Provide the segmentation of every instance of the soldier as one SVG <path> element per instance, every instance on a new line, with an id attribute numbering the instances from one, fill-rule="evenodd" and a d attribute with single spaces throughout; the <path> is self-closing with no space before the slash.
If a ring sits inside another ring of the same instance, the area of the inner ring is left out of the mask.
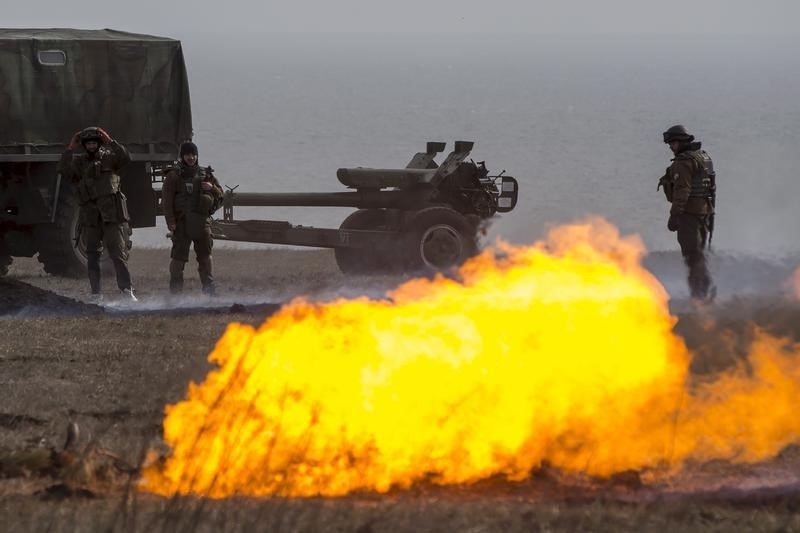
<path id="1" fill-rule="evenodd" d="M 696 142 L 694 136 L 688 133 L 683 125 L 675 125 L 663 133 L 663 139 L 675 156 L 670 167 L 660 181 L 668 201 L 672 204 L 667 226 L 670 232 L 676 232 L 681 251 L 688 269 L 688 282 L 692 299 L 698 300 L 708 300 L 714 298 L 712 283 L 706 260 L 705 249 L 710 242 L 713 231 L 716 189 L 715 174 L 712 161 L 708 153 L 701 149 L 701 142 Z"/>
<path id="2" fill-rule="evenodd" d="M 118 287 L 130 301 L 136 301 L 127 264 L 129 254 L 131 233 L 126 199 L 120 188 L 119 170 L 131 160 L 125 147 L 112 139 L 106 131 L 97 127 L 90 127 L 74 134 L 60 160 L 59 171 L 63 178 L 72 181 L 79 205 L 80 237 L 85 240 L 87 256 L 87 268 L 92 301 L 102 301 L 101 284 L 100 258 L 105 245 L 113 262 Z M 80 144 L 84 147 L 84 153 L 74 153 Z"/>
<path id="3" fill-rule="evenodd" d="M 211 230 L 211 215 L 222 205 L 223 191 L 211 168 L 198 165 L 198 151 L 195 143 L 187 142 L 180 147 L 180 160 L 166 170 L 162 193 L 164 212 L 167 225 L 172 234 L 173 245 L 171 250 L 170 275 L 170 292 L 174 294 L 182 292 L 183 286 L 183 274 L 185 265 L 188 261 L 189 249 L 193 243 L 198 266 L 198 271 L 204 293 L 211 296 L 215 295 L 215 284 L 212 273 L 212 253 L 213 241 Z"/>

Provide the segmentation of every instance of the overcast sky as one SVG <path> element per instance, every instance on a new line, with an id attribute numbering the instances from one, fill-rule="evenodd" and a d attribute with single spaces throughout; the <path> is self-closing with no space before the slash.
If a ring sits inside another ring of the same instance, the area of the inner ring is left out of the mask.
<path id="1" fill-rule="evenodd" d="M 800 35 L 800 0 L 381 0 L 311 0 L 263 1 L 259 0 L 191 1 L 148 0 L 103 2 L 96 0 L 30 0 L 26 1 L 0 0 L 3 6 L 13 3 L 13 9 L 4 6 L 0 27 L 47 27 L 110 28 L 147 33 L 178 35 L 190 33 L 188 26 L 201 32 L 229 33 L 238 31 L 255 32 L 431 32 L 505 32 L 544 34 L 714 34 Z"/>

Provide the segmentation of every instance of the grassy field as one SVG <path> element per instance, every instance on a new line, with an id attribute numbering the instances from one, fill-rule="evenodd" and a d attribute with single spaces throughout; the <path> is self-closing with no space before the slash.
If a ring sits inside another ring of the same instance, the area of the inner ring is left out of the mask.
<path id="1" fill-rule="evenodd" d="M 788 472 L 800 473 L 800 452 L 791 448 L 771 463 L 747 468 L 722 464 L 706 465 L 687 473 L 676 490 L 660 491 L 619 480 L 608 485 L 569 488 L 540 473 L 517 485 L 502 482 L 457 488 L 418 487 L 410 491 L 382 496 L 365 494 L 336 499 L 272 500 L 239 499 L 214 501 L 192 498 L 165 499 L 135 492 L 131 486 L 136 474 L 127 472 L 124 465 L 140 465 L 147 449 L 159 447 L 164 405 L 183 399 L 188 382 L 202 380 L 210 368 L 206 357 L 230 321 L 259 325 L 270 311 L 266 307 L 230 308 L 231 302 L 278 303 L 304 293 L 326 298 L 363 292 L 380 294 L 401 279 L 379 278 L 343 279 L 328 251 L 249 251 L 218 252 L 216 262 L 221 297 L 213 302 L 201 297 L 193 262 L 188 263 L 186 309 L 180 312 L 129 312 L 82 315 L 8 317 L 0 319 L 0 479 L 0 524 L 1 531 L 351 531 L 364 533 L 384 531 L 800 531 L 800 488 L 738 492 L 729 488 Z M 789 301 L 744 299 L 713 309 L 714 319 L 684 313 L 676 328 L 697 355 L 692 368 L 697 375 L 713 373 L 737 363 L 753 334 L 753 323 L 777 334 L 800 340 L 800 306 Z M 79 447 L 104 466 L 71 470 L 69 466 L 11 476 L 7 459 L 13 451 L 62 449 L 69 420 L 80 427 Z M 167 250 L 135 250 L 130 264 L 145 310 L 164 310 L 175 302 L 167 298 Z M 21 260 L 14 263 L 9 277 L 71 297 L 85 297 L 86 281 L 56 279 L 43 274 L 33 260 Z M 113 300 L 115 292 L 108 276 L 107 298 Z M 113 451 L 114 458 L 97 455 L 97 450 Z"/>

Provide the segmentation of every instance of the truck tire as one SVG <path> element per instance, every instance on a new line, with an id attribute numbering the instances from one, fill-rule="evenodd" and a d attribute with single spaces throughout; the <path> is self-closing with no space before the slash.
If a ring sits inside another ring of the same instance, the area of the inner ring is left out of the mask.
<path id="1" fill-rule="evenodd" d="M 418 211 L 408 223 L 404 232 L 404 247 L 407 270 L 429 273 L 441 272 L 457 267 L 477 252 L 477 229 L 465 216 L 454 210 L 446 207 L 431 207 Z"/>
<path id="2" fill-rule="evenodd" d="M 9 268 L 13 261 L 12 257 L 8 255 L 0 254 L 0 278 L 8 274 Z"/>
<path id="3" fill-rule="evenodd" d="M 60 199 L 54 223 L 38 225 L 36 236 L 38 251 L 38 261 L 42 264 L 45 271 L 51 275 L 78 278 L 86 277 L 86 254 L 84 242 L 75 247 L 75 239 L 78 233 L 79 217 L 79 210 L 78 205 L 69 187 L 63 187 L 60 194 Z"/>
<path id="4" fill-rule="evenodd" d="M 402 265 L 397 261 L 392 261 L 391 257 L 372 250 L 366 250 L 351 248 L 334 248 L 336 262 L 342 272 L 348 275 L 383 274 L 395 272 L 402 270 Z M 340 225 L 340 230 L 374 230 L 387 229 L 386 210 L 379 209 L 359 209 L 348 216 Z"/>

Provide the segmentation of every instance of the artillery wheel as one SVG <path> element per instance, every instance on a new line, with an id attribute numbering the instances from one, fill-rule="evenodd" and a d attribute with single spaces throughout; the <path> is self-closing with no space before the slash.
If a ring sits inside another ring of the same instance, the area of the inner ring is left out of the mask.
<path id="1" fill-rule="evenodd" d="M 336 261 L 342 273 L 350 275 L 381 274 L 401 270 L 403 266 L 397 261 L 392 261 L 392 258 L 372 251 L 350 248 L 336 248 L 334 252 Z M 379 209 L 359 209 L 348 216 L 340 225 L 340 230 L 376 230 L 387 229 L 387 215 L 385 210 Z"/>
<path id="2" fill-rule="evenodd" d="M 45 271 L 51 275 L 77 278 L 81 278 L 87 275 L 86 267 L 87 263 L 86 246 L 85 239 L 81 238 L 75 247 L 75 240 L 79 232 L 79 207 L 70 187 L 62 187 L 59 204 L 54 223 L 44 224 L 37 227 L 36 238 L 38 249 L 38 261 L 42 264 Z M 113 266 L 106 253 L 101 258 L 101 269 L 107 273 Z"/>
<path id="3" fill-rule="evenodd" d="M 439 272 L 455 268 L 477 252 L 477 228 L 463 215 L 452 209 L 445 207 L 430 207 L 417 212 L 410 221 L 405 232 L 405 250 L 408 269 L 412 271 Z"/>

